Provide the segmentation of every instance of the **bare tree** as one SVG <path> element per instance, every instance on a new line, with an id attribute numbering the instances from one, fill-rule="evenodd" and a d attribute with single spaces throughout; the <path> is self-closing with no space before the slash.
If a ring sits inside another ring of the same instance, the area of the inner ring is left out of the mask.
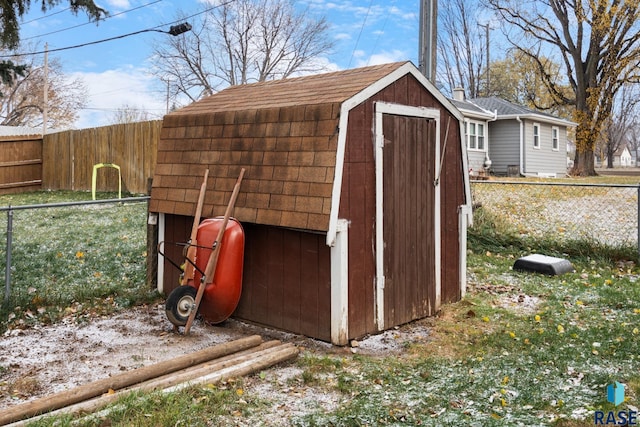
<path id="1" fill-rule="evenodd" d="M 630 127 L 628 131 L 627 138 L 628 147 L 630 152 L 632 153 L 636 163 L 636 167 L 640 166 L 640 160 L 639 156 L 640 152 L 640 118 L 637 118 L 634 122 Z"/>
<path id="2" fill-rule="evenodd" d="M 24 63 L 24 70 L 22 75 L 16 75 L 11 83 L 0 84 L 0 124 L 14 126 L 27 126 L 38 127 L 43 125 L 45 74 L 44 65 L 34 56 L 12 58 L 17 62 Z M 69 79 L 62 71 L 61 63 L 56 59 L 50 59 L 48 63 L 47 120 L 47 128 L 62 128 L 70 125 L 76 120 L 78 113 L 86 104 L 87 90 L 83 81 L 78 79 Z"/>
<path id="3" fill-rule="evenodd" d="M 601 138 L 602 150 L 607 159 L 607 168 L 613 168 L 613 161 L 616 152 L 626 147 L 631 151 L 637 148 L 636 143 L 632 137 L 639 124 L 638 107 L 640 100 L 638 97 L 638 89 L 635 85 L 625 84 L 618 94 L 612 114 L 604 124 Z"/>
<path id="4" fill-rule="evenodd" d="M 320 56 L 329 52 L 333 45 L 328 36 L 328 23 L 323 19 L 315 20 L 305 12 L 297 12 L 291 0 L 237 0 L 225 2 L 203 14 L 193 24 L 192 31 L 180 37 L 162 39 L 154 48 L 154 59 L 157 66 L 153 72 L 163 81 L 168 82 L 172 97 L 185 94 L 189 100 L 194 101 L 228 86 L 289 77 L 293 75 L 317 71 L 322 68 L 317 61 Z"/>
<path id="5" fill-rule="evenodd" d="M 591 0 L 587 2 L 571 0 L 485 0 L 509 27 L 510 32 L 505 33 L 514 47 L 531 58 L 539 69 L 544 83 L 558 105 L 571 105 L 575 107 L 576 135 L 576 154 L 572 173 L 579 175 L 595 175 L 594 158 L 595 145 L 604 125 L 611 115 L 616 94 L 625 82 L 640 82 L 640 5 L 638 0 L 621 1 L 611 0 Z M 556 57 L 562 62 L 565 82 L 572 90 L 569 95 L 558 87 L 558 80 L 544 72 L 546 68 L 544 58 Z"/>
<path id="6" fill-rule="evenodd" d="M 151 115 L 145 110 L 126 104 L 116 110 L 113 114 L 110 120 L 110 124 L 118 124 L 133 123 L 151 120 Z"/>
<path id="7" fill-rule="evenodd" d="M 485 39 L 476 19 L 480 7 L 478 3 L 465 0 L 453 0 L 446 2 L 440 2 L 439 7 L 438 48 L 440 63 L 440 78 L 444 80 L 451 90 L 458 87 L 464 88 L 467 95 L 472 98 L 480 96 L 481 80 L 486 77 L 482 70 L 486 56 Z"/>

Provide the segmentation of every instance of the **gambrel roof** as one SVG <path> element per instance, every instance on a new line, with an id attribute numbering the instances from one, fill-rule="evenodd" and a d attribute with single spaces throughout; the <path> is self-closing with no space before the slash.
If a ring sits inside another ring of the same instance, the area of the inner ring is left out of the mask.
<path id="1" fill-rule="evenodd" d="M 293 228 L 320 231 L 328 231 L 336 166 L 339 123 L 342 103 L 407 65 L 401 62 L 323 74 L 231 87 L 165 116 L 158 148 L 158 161 L 155 172 L 150 204 L 150 211 L 193 217 L 205 169 L 210 171 L 203 212 L 203 216 L 223 215 L 241 167 L 247 168 L 233 215 L 241 221 Z"/>

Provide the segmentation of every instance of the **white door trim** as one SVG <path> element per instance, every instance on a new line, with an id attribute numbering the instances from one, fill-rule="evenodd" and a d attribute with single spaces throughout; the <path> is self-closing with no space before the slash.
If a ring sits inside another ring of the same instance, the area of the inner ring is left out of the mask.
<path id="1" fill-rule="evenodd" d="M 440 152 L 440 110 L 433 108 L 417 107 L 381 102 L 375 102 L 375 121 L 374 125 L 376 188 L 376 222 L 375 226 L 376 236 L 375 242 L 376 260 L 375 300 L 376 304 L 375 311 L 378 330 L 385 330 L 384 317 L 384 292 L 385 286 L 384 267 L 383 202 L 383 179 L 384 175 L 383 166 L 383 149 L 384 145 L 383 124 L 383 115 L 385 114 L 430 119 L 436 120 L 436 141 L 434 165 L 435 176 L 439 176 Z M 433 235 L 435 252 L 435 309 L 439 309 L 441 302 L 441 272 L 440 203 L 440 187 L 439 182 L 434 182 L 435 188 L 434 220 L 435 228 Z"/>

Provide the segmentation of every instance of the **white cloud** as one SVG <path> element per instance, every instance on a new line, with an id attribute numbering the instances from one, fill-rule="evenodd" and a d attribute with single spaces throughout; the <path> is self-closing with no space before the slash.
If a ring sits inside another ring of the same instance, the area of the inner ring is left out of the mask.
<path id="1" fill-rule="evenodd" d="M 114 8 L 129 9 L 131 6 L 129 1 L 127 0 L 108 0 L 107 3 L 108 4 L 107 9 Z"/>
<path id="2" fill-rule="evenodd" d="M 79 128 L 85 128 L 101 126 L 109 124 L 115 112 L 125 106 L 145 110 L 152 117 L 161 118 L 166 111 L 166 103 L 160 90 L 156 79 L 141 69 L 132 67 L 123 69 L 107 70 L 99 73 L 91 72 L 76 72 L 69 76 L 73 78 L 79 78 L 83 80 L 88 88 L 89 95 L 86 109 L 81 111 L 74 127 Z"/>
<path id="3" fill-rule="evenodd" d="M 401 61 L 406 61 L 408 57 L 407 53 L 403 51 L 399 50 L 394 50 L 390 52 L 383 52 L 376 54 L 372 55 L 368 58 L 359 59 L 356 65 L 358 67 L 373 65 L 377 65 Z"/>

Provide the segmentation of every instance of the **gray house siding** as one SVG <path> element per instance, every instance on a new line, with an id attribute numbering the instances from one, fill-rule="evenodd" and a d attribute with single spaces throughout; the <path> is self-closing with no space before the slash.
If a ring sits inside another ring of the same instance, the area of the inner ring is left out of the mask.
<path id="1" fill-rule="evenodd" d="M 484 169 L 484 165 L 485 157 L 486 153 L 484 151 L 472 150 L 468 149 L 467 151 L 468 161 L 468 165 L 473 174 L 476 174 Z"/>
<path id="2" fill-rule="evenodd" d="M 567 129 L 576 125 L 572 122 L 549 114 L 518 105 L 497 97 L 471 99 L 469 103 L 487 111 L 493 111 L 496 115 L 489 123 L 491 137 L 488 144 L 490 157 L 492 161 L 492 173 L 502 175 L 512 172 L 525 174 L 529 176 L 565 176 L 567 172 Z M 533 136 L 534 123 L 539 124 L 539 147 L 533 148 Z M 553 149 L 552 129 L 557 129 L 558 144 L 557 149 Z"/>
<path id="3" fill-rule="evenodd" d="M 499 175 L 506 175 L 510 166 L 519 167 L 520 161 L 520 151 L 519 147 L 520 141 L 520 126 L 518 122 L 514 120 L 504 120 L 491 123 L 491 135 L 489 147 L 489 156 L 492 162 L 492 173 Z"/>
<path id="4" fill-rule="evenodd" d="M 547 175 L 561 177 L 567 174 L 566 154 L 567 150 L 566 133 L 566 128 L 563 126 L 555 126 L 547 123 L 539 122 L 532 120 L 524 120 L 524 163 L 522 171 L 525 174 Z M 552 146 L 552 129 L 555 127 L 558 131 L 558 149 L 554 150 Z M 537 124 L 539 128 L 539 147 L 534 147 L 534 124 Z"/>

